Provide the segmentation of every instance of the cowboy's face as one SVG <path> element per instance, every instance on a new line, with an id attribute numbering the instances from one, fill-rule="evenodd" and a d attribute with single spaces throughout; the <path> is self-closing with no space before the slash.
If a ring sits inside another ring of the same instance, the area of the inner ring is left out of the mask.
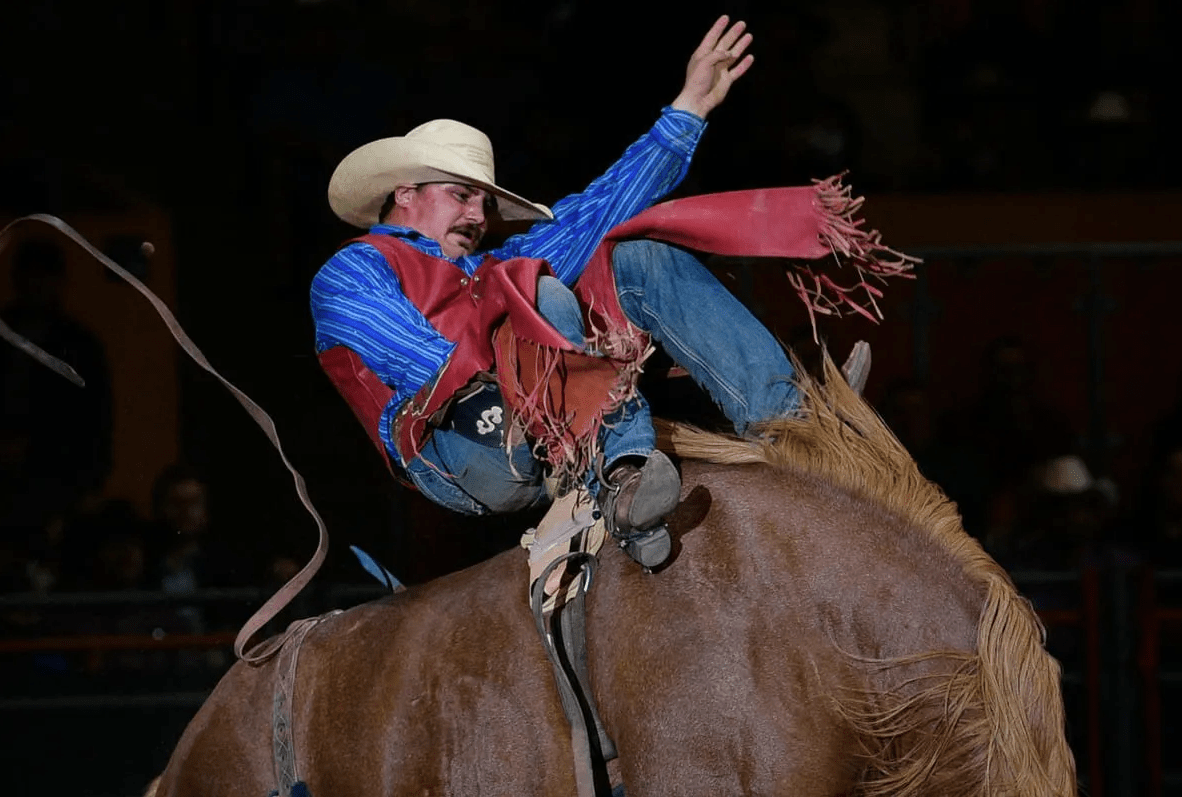
<path id="1" fill-rule="evenodd" d="M 477 187 L 456 183 L 427 183 L 419 185 L 398 187 L 395 192 L 395 204 L 390 215 L 391 223 L 410 227 L 439 243 L 446 258 L 455 258 L 475 251 L 487 229 L 487 216 L 494 208 L 494 199 L 489 193 Z"/>

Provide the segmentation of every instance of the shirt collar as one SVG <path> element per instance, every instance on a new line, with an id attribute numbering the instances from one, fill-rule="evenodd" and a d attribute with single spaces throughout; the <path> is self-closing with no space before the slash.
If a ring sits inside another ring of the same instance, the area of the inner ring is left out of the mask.
<path id="1" fill-rule="evenodd" d="M 420 248 L 434 249 L 442 257 L 442 250 L 438 242 L 407 226 L 384 224 L 379 223 L 370 228 L 370 233 L 388 235 L 404 239 L 414 244 Z"/>
<path id="2" fill-rule="evenodd" d="M 430 255 L 444 259 L 462 266 L 467 270 L 473 270 L 483 259 L 483 255 L 478 252 L 471 255 L 462 255 L 457 258 L 448 258 L 443 252 L 440 244 L 435 240 L 410 227 L 400 225 L 378 224 L 370 228 L 370 233 L 375 234 L 389 235 L 403 240 L 423 252 Z"/>

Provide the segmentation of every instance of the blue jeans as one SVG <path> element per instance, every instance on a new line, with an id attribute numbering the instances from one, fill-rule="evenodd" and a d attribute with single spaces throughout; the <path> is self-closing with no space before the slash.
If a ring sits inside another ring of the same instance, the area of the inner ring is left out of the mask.
<path id="1" fill-rule="evenodd" d="M 614 250 L 613 269 L 622 308 L 631 322 L 648 333 L 711 396 L 741 436 L 750 424 L 794 413 L 799 405 L 794 369 L 784 350 L 772 335 L 690 252 L 657 241 L 638 240 L 619 243 Z"/>
<path id="2" fill-rule="evenodd" d="M 740 435 L 752 423 L 795 412 L 798 402 L 792 367 L 782 347 L 748 310 L 689 252 L 658 242 L 638 239 L 616 245 L 612 264 L 621 305 L 629 320 L 646 332 L 712 397 Z M 477 515 L 524 510 L 547 502 L 543 466 L 524 442 L 508 452 L 476 442 L 450 430 L 438 429 L 406 471 L 425 496 L 460 513 Z M 640 396 L 605 419 L 600 441 L 606 465 L 628 455 L 647 456 L 656 445 L 648 403 Z M 543 316 L 576 345 L 583 345 L 584 329 L 575 295 L 553 277 L 539 279 L 538 306 Z M 593 493 L 599 488 L 590 473 L 587 482 Z"/>

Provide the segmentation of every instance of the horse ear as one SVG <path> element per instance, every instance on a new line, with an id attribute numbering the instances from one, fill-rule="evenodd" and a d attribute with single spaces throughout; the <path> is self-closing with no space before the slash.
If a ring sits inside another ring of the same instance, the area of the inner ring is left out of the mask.
<path id="1" fill-rule="evenodd" d="M 405 589 L 404 585 L 387 569 L 365 552 L 352 544 L 350 548 L 364 569 L 381 583 L 393 592 L 398 592 Z"/>

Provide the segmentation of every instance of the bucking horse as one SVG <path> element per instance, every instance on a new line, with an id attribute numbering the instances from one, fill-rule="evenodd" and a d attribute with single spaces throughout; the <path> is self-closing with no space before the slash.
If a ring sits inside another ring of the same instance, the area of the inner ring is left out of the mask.
<path id="1" fill-rule="evenodd" d="M 897 797 L 1013 795 L 1060 797 L 1077 794 L 1074 760 L 1065 736 L 1060 665 L 1047 653 L 1041 621 L 1002 568 L 964 531 L 955 504 L 921 473 L 902 445 L 826 356 L 821 377 L 797 371 L 804 410 L 739 439 L 672 423 L 662 427 L 662 446 L 678 460 L 684 485 L 679 506 L 669 518 L 674 553 L 658 571 L 646 572 L 611 546 L 604 550 L 586 599 L 585 634 L 590 696 L 616 753 L 612 785 L 630 797 L 717 794 Z M 436 795 L 570 795 L 577 792 L 569 723 L 528 601 L 529 568 L 522 550 L 511 550 L 473 567 L 365 604 L 305 622 L 284 642 L 287 653 L 234 664 L 185 730 L 155 788 L 157 797 Z M 278 762 L 300 777 L 286 784 Z"/>
<path id="2" fill-rule="evenodd" d="M 800 376 L 806 412 L 762 429 L 756 439 L 735 439 L 681 426 L 666 427 L 665 444 L 680 460 L 684 484 L 680 505 L 669 520 L 675 554 L 659 572 L 645 573 L 618 551 L 606 550 L 587 599 L 586 636 L 591 687 L 605 728 L 618 752 L 619 776 L 628 797 L 656 795 L 1075 795 L 1075 763 L 1065 738 L 1059 666 L 1045 650 L 1041 623 L 1003 570 L 964 532 L 955 506 L 927 479 L 879 418 L 827 362 L 824 382 Z M 275 789 L 273 706 L 277 678 L 292 677 L 291 739 L 306 792 L 312 795 L 567 795 L 575 793 L 568 725 L 525 596 L 527 569 L 521 551 L 509 551 L 474 567 L 328 617 L 307 631 L 295 671 L 282 672 L 276 658 L 258 667 L 240 661 L 227 673 L 183 735 L 159 783 L 158 797 L 264 796 Z"/>

